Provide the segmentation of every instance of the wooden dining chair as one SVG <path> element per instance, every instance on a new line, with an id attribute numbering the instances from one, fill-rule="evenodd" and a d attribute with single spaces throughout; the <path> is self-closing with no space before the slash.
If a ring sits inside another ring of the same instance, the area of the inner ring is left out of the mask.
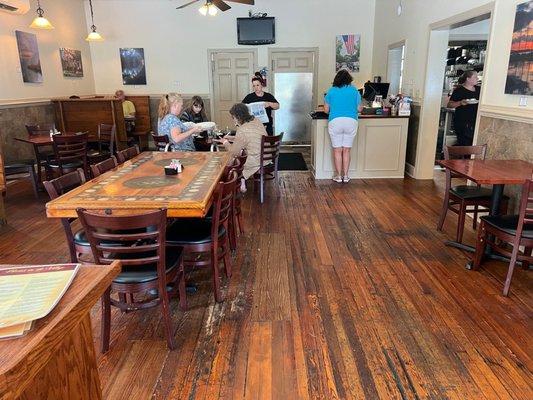
<path id="1" fill-rule="evenodd" d="M 88 151 L 88 155 L 89 163 L 92 164 L 97 163 L 110 157 L 115 154 L 116 126 L 113 124 L 98 124 L 98 149 L 93 149 Z"/>
<path id="2" fill-rule="evenodd" d="M 531 179 L 526 181 L 523 186 L 519 211 L 519 215 L 508 215 L 486 216 L 481 217 L 481 221 L 478 233 L 473 265 L 473 269 L 477 269 L 481 265 L 485 251 L 486 246 L 490 245 L 492 249 L 510 258 L 508 271 L 502 295 L 507 296 L 509 291 L 511 282 L 516 262 L 521 261 L 523 269 L 528 269 L 531 262 L 533 262 L 532 252 L 533 246 L 533 175 Z M 506 244 L 513 246 L 510 252 Z M 523 247 L 523 252 L 519 249 Z"/>
<path id="3" fill-rule="evenodd" d="M 247 150 L 243 148 L 238 156 L 234 158 L 239 162 L 233 168 L 237 174 L 237 183 L 235 186 L 235 193 L 233 201 L 232 212 L 228 226 L 229 226 L 229 231 L 230 247 L 232 251 L 236 251 L 237 247 L 237 236 L 243 235 L 242 213 L 241 206 L 243 194 L 240 189 L 241 185 L 241 180 L 243 177 L 243 172 L 247 157 Z"/>
<path id="4" fill-rule="evenodd" d="M 177 219 L 167 230 L 167 246 L 171 248 L 180 247 L 184 249 L 186 266 L 210 266 L 213 274 L 214 297 L 217 302 L 223 301 L 220 286 L 219 264 L 223 261 L 226 277 L 231 278 L 231 266 L 228 227 L 229 220 L 231 216 L 232 201 L 237 183 L 237 175 L 236 171 L 231 171 L 227 181 L 218 182 L 214 195 L 213 204 L 213 213 L 211 218 L 187 218 Z M 207 255 L 207 259 L 201 257 Z"/>
<path id="5" fill-rule="evenodd" d="M 473 214 L 473 229 L 477 228 L 477 218 L 479 213 L 484 212 L 488 212 L 490 208 L 492 192 L 491 189 L 481 187 L 480 185 L 459 185 L 453 186 L 452 180 L 457 178 L 464 179 L 463 177 L 446 169 L 446 185 L 444 199 L 437 227 L 438 231 L 442 231 L 443 226 L 448 210 L 458 215 L 458 219 L 456 231 L 456 241 L 461 244 L 462 240 L 466 214 Z M 445 160 L 465 158 L 469 159 L 472 158 L 484 160 L 486 155 L 487 145 L 462 146 L 444 146 L 444 156 Z M 506 213 L 509 198 L 504 195 L 501 205 L 500 213 Z"/>
<path id="6" fill-rule="evenodd" d="M 264 203 L 264 187 L 265 181 L 271 180 L 275 181 L 276 190 L 279 190 L 278 173 L 278 162 L 280 149 L 283 136 L 283 132 L 276 136 L 262 136 L 261 141 L 260 166 L 259 171 L 253 175 L 254 184 L 259 184 L 260 198 L 260 202 Z"/>
<path id="7" fill-rule="evenodd" d="M 157 151 L 168 151 L 172 148 L 169 137 L 166 135 L 158 135 L 152 132 L 152 138 Z"/>
<path id="8" fill-rule="evenodd" d="M 77 170 L 78 168 L 82 168 L 88 177 L 87 145 L 88 137 L 88 132 L 84 132 L 73 135 L 53 135 L 53 146 L 55 155 L 55 159 L 48 163 L 48 168 L 60 175 Z"/>
<path id="9" fill-rule="evenodd" d="M 118 166 L 118 164 L 117 160 L 115 156 L 112 156 L 107 159 L 96 164 L 94 164 L 90 166 L 92 175 L 93 177 L 97 177 L 106 172 L 109 171 Z"/>
<path id="10" fill-rule="evenodd" d="M 187 307 L 185 293 L 185 277 L 181 247 L 176 247 L 167 250 L 165 246 L 165 236 L 167 216 L 166 208 L 141 214 L 124 216 L 113 215 L 111 210 L 101 213 L 91 212 L 84 209 L 77 209 L 78 216 L 86 232 L 96 263 L 105 265 L 119 259 L 122 264 L 122 271 L 113 281 L 102 297 L 101 349 L 103 353 L 109 351 L 111 316 L 111 305 L 125 312 L 161 306 L 164 329 L 169 349 L 175 349 L 174 332 L 172 328 L 169 300 L 179 293 L 180 305 L 184 311 Z M 116 299 L 111 297 L 113 291 L 119 295 Z M 110 241 L 118 242 L 118 244 L 108 245 Z M 153 292 L 157 292 L 154 298 Z"/>
<path id="11" fill-rule="evenodd" d="M 83 257 L 92 254 L 88 240 L 83 229 L 73 232 L 72 225 L 78 218 L 61 218 L 61 223 L 64 230 L 70 255 L 70 259 L 72 263 L 85 262 L 91 262 L 92 260 Z M 80 186 L 85 183 L 85 176 L 83 171 L 80 167 L 79 169 L 61 176 L 52 180 L 43 182 L 45 188 L 51 200 L 52 200 Z"/>
<path id="12" fill-rule="evenodd" d="M 135 145 L 122 150 L 117 152 L 117 161 L 121 164 L 128 160 L 129 160 L 140 154 L 139 146 Z"/>

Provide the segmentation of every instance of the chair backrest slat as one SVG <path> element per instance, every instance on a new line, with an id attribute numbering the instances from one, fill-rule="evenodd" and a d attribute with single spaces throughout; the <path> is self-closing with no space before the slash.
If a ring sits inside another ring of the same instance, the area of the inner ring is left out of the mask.
<path id="1" fill-rule="evenodd" d="M 214 196 L 213 206 L 212 229 L 212 237 L 217 237 L 219 231 L 222 225 L 226 228 L 231 214 L 231 209 L 233 205 L 233 201 L 235 194 L 235 188 L 237 185 L 237 181 L 238 177 L 237 173 L 233 168 L 229 173 L 225 180 L 221 180 L 217 185 Z"/>
<path id="2" fill-rule="evenodd" d="M 262 136 L 261 141 L 261 152 L 260 156 L 261 166 L 265 162 L 269 162 L 276 163 L 279 156 L 279 153 L 283 136 L 283 133 L 276 136 Z"/>
<path id="3" fill-rule="evenodd" d="M 115 156 L 111 156 L 111 157 L 107 159 L 96 164 L 91 165 L 91 171 L 93 175 L 93 177 L 96 177 L 117 167 L 118 163 Z"/>
<path id="4" fill-rule="evenodd" d="M 84 132 L 74 135 L 53 135 L 53 145 L 56 161 L 57 161 L 62 173 L 64 164 L 75 161 L 82 161 L 85 172 L 87 169 L 87 149 L 88 133 Z"/>
<path id="5" fill-rule="evenodd" d="M 120 164 L 124 163 L 126 161 L 131 159 L 140 154 L 140 152 L 139 148 L 136 144 L 135 146 L 126 148 L 126 149 L 117 152 L 117 159 Z"/>
<path id="6" fill-rule="evenodd" d="M 152 133 L 152 138 L 156 147 L 158 151 L 165 151 L 165 150 L 167 146 L 170 142 L 169 137 L 166 135 L 158 135 L 154 133 Z"/>

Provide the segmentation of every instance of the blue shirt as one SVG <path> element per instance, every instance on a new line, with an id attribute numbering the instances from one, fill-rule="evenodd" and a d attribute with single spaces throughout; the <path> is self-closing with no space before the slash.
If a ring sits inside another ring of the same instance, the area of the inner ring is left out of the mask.
<path id="1" fill-rule="evenodd" d="M 361 96 L 358 90 L 351 85 L 346 85 L 342 87 L 331 87 L 328 91 L 325 97 L 325 102 L 330 105 L 329 121 L 339 117 L 347 117 L 349 118 L 358 119 L 358 107 L 361 102 Z"/>
<path id="2" fill-rule="evenodd" d="M 177 127 L 181 130 L 182 133 L 188 130 L 186 126 L 178 117 L 172 114 L 168 114 L 158 121 L 158 134 L 168 136 L 172 145 L 174 150 L 179 151 L 195 151 L 194 141 L 192 135 L 188 137 L 180 142 L 175 142 L 172 137 L 171 132 L 172 128 Z"/>

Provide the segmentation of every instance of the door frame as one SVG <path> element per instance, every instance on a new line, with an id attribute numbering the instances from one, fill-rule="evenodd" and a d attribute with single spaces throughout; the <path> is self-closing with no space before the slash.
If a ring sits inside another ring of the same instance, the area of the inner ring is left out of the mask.
<path id="1" fill-rule="evenodd" d="M 253 53 L 253 70 L 257 72 L 258 64 L 258 48 L 248 47 L 250 48 L 226 49 L 221 48 L 219 49 L 207 49 L 208 75 L 209 84 L 210 110 L 211 119 L 214 119 L 214 66 L 214 62 L 213 55 L 217 53 Z M 250 76 L 250 82 L 252 77 Z"/>
<path id="2" fill-rule="evenodd" d="M 318 87 L 318 75 L 319 53 L 319 47 L 268 47 L 268 65 L 270 69 L 270 81 L 272 82 L 271 91 L 275 93 L 274 80 L 274 73 L 272 53 L 279 52 L 312 52 L 314 56 L 313 57 L 313 84 L 312 103 L 314 108 L 316 109 L 318 101 L 318 95 L 317 97 Z"/>

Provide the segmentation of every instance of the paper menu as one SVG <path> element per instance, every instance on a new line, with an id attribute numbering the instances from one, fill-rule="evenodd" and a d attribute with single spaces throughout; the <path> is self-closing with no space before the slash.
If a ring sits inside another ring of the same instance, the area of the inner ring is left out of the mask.
<path id="1" fill-rule="evenodd" d="M 263 123 L 267 123 L 269 122 L 268 115 L 267 115 L 265 107 L 264 102 L 253 102 L 255 103 L 251 103 L 247 104 L 251 114 L 258 119 Z"/>
<path id="2" fill-rule="evenodd" d="M 37 266 L 12 266 L 8 265 L 0 266 L 0 329 L 29 322 L 46 316 L 55 306 L 61 298 L 74 278 L 81 264 L 56 264 Z"/>

